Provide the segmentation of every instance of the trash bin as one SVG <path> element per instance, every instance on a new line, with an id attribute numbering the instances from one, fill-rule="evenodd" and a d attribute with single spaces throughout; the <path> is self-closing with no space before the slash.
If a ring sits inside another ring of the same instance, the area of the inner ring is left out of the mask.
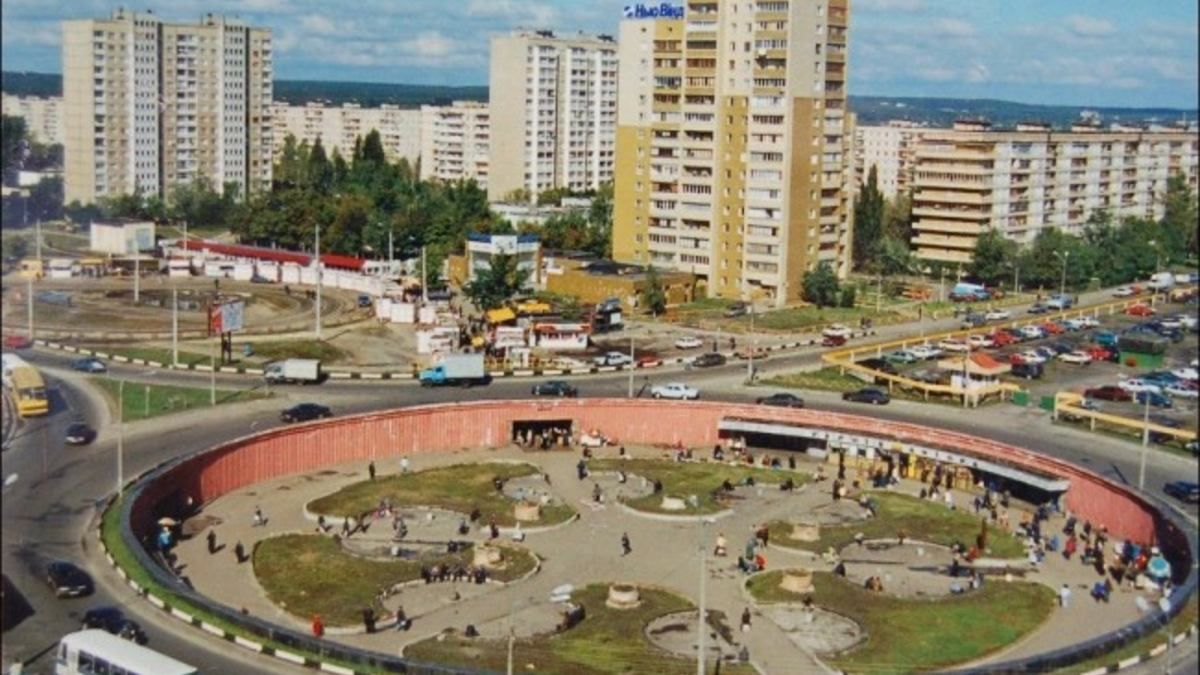
<path id="1" fill-rule="evenodd" d="M 1041 396 L 1039 408 L 1048 412 L 1053 412 L 1055 407 L 1055 398 L 1053 395 Z"/>
<path id="2" fill-rule="evenodd" d="M 1023 407 L 1029 406 L 1029 392 L 1024 390 L 1020 390 L 1013 393 L 1011 400 L 1013 404 Z"/>

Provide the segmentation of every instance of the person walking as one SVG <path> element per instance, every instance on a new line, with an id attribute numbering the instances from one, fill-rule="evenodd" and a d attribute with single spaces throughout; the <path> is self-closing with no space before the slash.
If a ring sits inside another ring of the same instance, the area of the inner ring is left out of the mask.
<path id="1" fill-rule="evenodd" d="M 370 480 L 375 480 L 376 474 L 376 467 L 373 460 L 368 463 L 368 472 Z"/>
<path id="2" fill-rule="evenodd" d="M 234 551 L 236 560 L 239 565 L 245 561 L 245 550 L 243 544 L 239 541 L 235 544 Z"/>
<path id="3" fill-rule="evenodd" d="M 627 533 L 623 533 L 621 538 L 622 556 L 625 556 L 631 553 L 632 549 L 630 539 Z"/>
<path id="4" fill-rule="evenodd" d="M 741 617 L 741 631 L 744 633 L 748 633 L 751 628 L 751 614 L 749 608 L 745 607 Z"/>
<path id="5" fill-rule="evenodd" d="M 410 464 L 408 457 L 402 457 L 400 464 L 401 468 L 401 472 L 405 474 L 409 472 Z"/>
<path id="6" fill-rule="evenodd" d="M 217 552 L 217 548 L 215 530 L 209 529 L 208 533 L 206 537 L 207 541 L 207 545 L 209 554 L 214 554 Z"/>
<path id="7" fill-rule="evenodd" d="M 311 629 L 313 636 L 319 638 L 323 637 L 324 631 L 324 627 L 323 622 L 320 616 L 314 614 L 311 623 Z"/>
<path id="8" fill-rule="evenodd" d="M 260 507 L 256 506 L 253 516 L 252 522 L 252 526 L 256 527 L 260 526 L 264 526 L 266 523 L 266 519 L 264 516 Z"/>
<path id="9" fill-rule="evenodd" d="M 1071 592 L 1068 583 L 1063 583 L 1063 584 L 1059 592 L 1060 607 L 1064 609 L 1068 608 Z"/>

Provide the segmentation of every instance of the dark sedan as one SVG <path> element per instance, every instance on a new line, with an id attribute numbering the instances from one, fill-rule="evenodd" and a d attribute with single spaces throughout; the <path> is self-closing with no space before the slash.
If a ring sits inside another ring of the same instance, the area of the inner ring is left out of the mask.
<path id="1" fill-rule="evenodd" d="M 1085 398 L 1118 402 L 1127 402 L 1132 401 L 1132 394 L 1124 389 L 1114 385 L 1107 385 L 1088 389 L 1084 393 Z"/>
<path id="2" fill-rule="evenodd" d="M 797 408 L 805 408 L 804 402 L 801 398 L 789 393 L 777 393 L 770 396 L 757 398 L 756 403 L 762 405 L 778 407 Z"/>
<path id="3" fill-rule="evenodd" d="M 864 403 L 868 403 L 874 405 L 884 405 L 890 402 L 890 396 L 885 390 L 869 387 L 855 391 L 843 393 L 842 398 L 845 401 Z"/>
<path id="4" fill-rule="evenodd" d="M 691 363 L 692 366 L 702 368 L 720 366 L 726 364 L 726 357 L 719 353 L 715 352 L 709 352 L 698 356 L 693 359 Z"/>
<path id="5" fill-rule="evenodd" d="M 1200 503 L 1200 484 L 1188 481 L 1174 481 L 1164 486 L 1164 492 L 1169 495 L 1183 501 L 1191 503 Z"/>
<path id="6" fill-rule="evenodd" d="M 105 373 L 107 370 L 106 365 L 98 359 L 93 357 L 89 357 L 76 360 L 72 362 L 72 368 L 75 370 L 88 373 Z"/>
<path id="7" fill-rule="evenodd" d="M 55 560 L 48 563 L 46 567 L 46 582 L 57 597 L 78 597 L 92 594 L 94 589 L 93 582 L 88 574 L 72 563 L 60 560 Z"/>
<path id="8" fill-rule="evenodd" d="M 64 439 L 67 444 L 74 445 L 85 445 L 91 443 L 96 437 L 96 432 L 86 424 L 77 422 L 70 425 L 66 431 Z"/>
<path id="9" fill-rule="evenodd" d="M 532 396 L 576 397 L 578 394 L 578 389 L 565 381 L 559 380 L 553 380 L 533 385 L 531 390 Z"/>
<path id="10" fill-rule="evenodd" d="M 310 421 L 311 420 L 332 417 L 332 412 L 330 408 L 323 405 L 312 403 L 302 403 L 285 410 L 281 414 L 281 420 L 286 423 Z"/>
<path id="11" fill-rule="evenodd" d="M 82 619 L 82 629 L 100 629 L 143 645 L 148 639 L 141 626 L 135 621 L 126 617 L 120 609 L 112 606 L 100 606 L 87 610 Z"/>

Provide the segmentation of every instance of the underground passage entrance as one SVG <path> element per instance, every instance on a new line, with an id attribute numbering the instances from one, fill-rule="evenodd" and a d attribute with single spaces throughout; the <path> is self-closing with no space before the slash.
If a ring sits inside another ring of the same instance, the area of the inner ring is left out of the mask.
<path id="1" fill-rule="evenodd" d="M 547 449 L 551 447 L 569 445 L 573 427 L 573 419 L 559 419 L 557 420 L 518 420 L 513 422 L 511 438 L 514 443 L 523 447 Z"/>

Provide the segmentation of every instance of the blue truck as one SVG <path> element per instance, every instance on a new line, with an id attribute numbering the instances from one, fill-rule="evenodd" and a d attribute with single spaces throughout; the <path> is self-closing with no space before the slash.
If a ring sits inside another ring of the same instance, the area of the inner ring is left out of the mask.
<path id="1" fill-rule="evenodd" d="M 490 380 L 486 372 L 483 354 L 447 354 L 432 366 L 421 371 L 418 376 L 421 386 L 452 386 L 457 385 L 465 387 L 487 384 Z"/>
<path id="2" fill-rule="evenodd" d="M 983 285 L 960 282 L 953 287 L 950 293 L 950 300 L 957 302 L 967 301 L 965 302 L 985 301 L 992 298 L 992 293 Z"/>

